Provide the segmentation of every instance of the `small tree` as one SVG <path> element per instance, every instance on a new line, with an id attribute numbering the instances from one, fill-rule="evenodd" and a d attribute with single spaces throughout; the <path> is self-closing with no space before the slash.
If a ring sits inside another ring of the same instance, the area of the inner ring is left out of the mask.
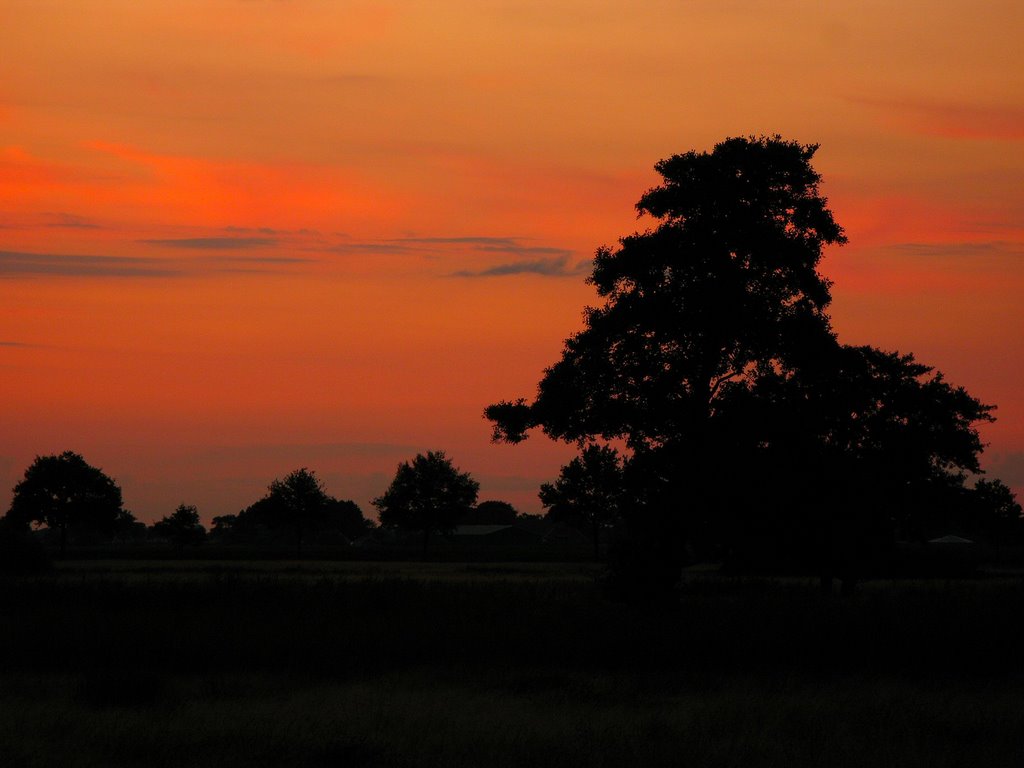
<path id="1" fill-rule="evenodd" d="M 309 531 L 319 528 L 326 514 L 327 506 L 330 500 L 316 474 L 305 467 L 292 472 L 283 479 L 273 481 L 269 487 L 269 497 L 278 502 L 293 530 L 297 549 L 297 555 L 301 557 L 303 540 Z"/>
<path id="2" fill-rule="evenodd" d="M 119 513 L 113 527 L 113 536 L 115 541 L 122 542 L 138 542 L 145 539 L 147 532 L 147 528 L 146 524 L 136 519 L 134 515 L 131 511 L 122 508 Z"/>
<path id="3" fill-rule="evenodd" d="M 971 492 L 971 511 L 975 524 L 991 537 L 997 549 L 1004 540 L 1015 541 L 1020 537 L 1024 523 L 1022 516 L 1022 507 L 1012 490 L 1000 480 L 979 479 Z"/>
<path id="4" fill-rule="evenodd" d="M 112 535 L 122 516 L 122 492 L 114 481 L 99 469 L 89 465 L 81 455 L 67 451 L 58 455 L 38 456 L 25 472 L 24 479 L 15 486 L 13 499 L 7 517 L 15 524 L 26 525 L 30 524 L 45 525 L 58 534 L 60 553 L 64 554 L 70 533 Z"/>
<path id="5" fill-rule="evenodd" d="M 606 446 L 590 445 L 576 458 L 563 467 L 557 480 L 552 484 L 545 483 L 540 487 L 539 498 L 548 511 L 547 519 L 565 523 L 589 529 L 593 542 L 595 559 L 599 558 L 601 531 L 613 523 L 620 515 L 624 496 L 624 483 L 622 462 L 616 450 Z"/>
<path id="6" fill-rule="evenodd" d="M 152 532 L 158 537 L 165 538 L 181 550 L 188 545 L 197 545 L 202 542 L 206 534 L 205 528 L 201 525 L 197 508 L 191 505 L 180 504 L 172 514 L 163 518 L 151 527 Z"/>
<path id="7" fill-rule="evenodd" d="M 470 512 L 477 499 L 479 484 L 467 473 L 461 473 L 441 451 L 417 455 L 411 463 L 405 461 L 399 465 L 394 479 L 383 495 L 374 499 L 372 503 L 378 509 L 381 525 L 418 531 L 422 532 L 424 553 L 426 551 L 431 533 L 448 534 Z"/>

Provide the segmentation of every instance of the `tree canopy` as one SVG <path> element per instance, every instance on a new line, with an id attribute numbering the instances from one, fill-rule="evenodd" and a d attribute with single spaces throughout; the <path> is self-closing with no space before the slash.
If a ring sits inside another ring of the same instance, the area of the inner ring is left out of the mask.
<path id="1" fill-rule="evenodd" d="M 101 470 L 88 464 L 81 455 L 67 451 L 58 455 L 38 456 L 26 470 L 23 479 L 13 489 L 13 498 L 7 517 L 13 523 L 24 525 L 32 523 L 46 526 L 57 533 L 61 554 L 65 551 L 69 537 L 111 537 L 126 514 L 122 507 L 122 496 L 120 487 Z"/>
<path id="2" fill-rule="evenodd" d="M 399 464 L 394 478 L 385 493 L 371 501 L 378 510 L 381 525 L 422 532 L 424 549 L 426 549 L 431 533 L 449 534 L 458 523 L 469 515 L 477 499 L 479 484 L 470 474 L 459 471 L 441 450 L 417 455 L 412 461 Z"/>
<path id="3" fill-rule="evenodd" d="M 820 177 L 809 164 L 817 148 L 776 138 L 728 139 L 709 153 L 690 152 L 663 160 L 655 166 L 664 183 L 644 193 L 636 209 L 658 221 L 657 227 L 621 239 L 618 248 L 599 248 L 589 280 L 604 303 L 585 310 L 585 329 L 567 340 L 561 359 L 543 373 L 534 402 L 505 401 L 486 408 L 496 439 L 518 443 L 530 428 L 541 427 L 551 438 L 582 442 L 595 438 L 624 439 L 632 450 L 650 449 L 685 440 L 697 444 L 727 383 L 746 379 L 779 365 L 791 365 L 812 347 L 832 340 L 826 308 L 830 301 L 829 282 L 816 271 L 825 245 L 846 242 L 819 190 Z"/>

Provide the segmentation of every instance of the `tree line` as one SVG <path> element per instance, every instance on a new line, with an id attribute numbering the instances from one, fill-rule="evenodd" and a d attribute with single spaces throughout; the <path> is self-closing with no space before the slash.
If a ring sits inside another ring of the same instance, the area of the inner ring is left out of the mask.
<path id="1" fill-rule="evenodd" d="M 148 527 L 123 506 L 121 488 L 103 470 L 92 466 L 79 454 L 67 450 L 62 454 L 36 457 L 13 490 L 12 504 L 0 524 L 8 538 L 39 528 L 63 556 L 69 544 L 82 545 L 151 540 L 165 542 L 181 550 L 208 540 L 223 544 L 290 545 L 301 558 L 304 546 L 350 544 L 376 527 L 355 502 L 331 497 L 314 471 L 304 467 L 270 483 L 264 496 L 238 513 L 213 517 L 209 531 L 202 525 L 198 508 L 184 503 Z M 510 525 L 530 516 L 521 515 L 510 503 L 493 499 L 478 502 L 479 483 L 468 473 L 460 471 L 442 451 L 431 451 L 399 464 L 394 479 L 384 493 L 372 501 L 379 514 L 380 526 L 421 534 L 424 550 L 433 534 L 449 534 L 459 525 Z"/>
<path id="2" fill-rule="evenodd" d="M 644 193 L 635 208 L 654 225 L 597 250 L 589 278 L 601 303 L 584 309 L 584 329 L 566 339 L 561 357 L 543 372 L 533 399 L 505 400 L 484 409 L 496 442 L 521 443 L 533 429 L 578 447 L 579 452 L 539 494 L 548 518 L 587 529 L 597 555 L 607 543 L 614 574 L 641 589 L 657 591 L 673 584 L 685 564 L 705 558 L 741 564 L 759 558 L 799 561 L 818 570 L 826 584 L 837 574 L 848 584 L 897 541 L 920 541 L 953 529 L 1001 540 L 1020 536 L 1021 508 L 1004 482 L 982 477 L 979 426 L 994 420 L 993 409 L 909 353 L 841 343 L 828 315 L 832 284 L 818 270 L 825 248 L 847 242 L 820 189 L 821 178 L 810 163 L 819 147 L 772 137 L 728 138 L 708 152 L 689 151 L 656 163 L 662 182 Z M 112 481 L 73 453 L 37 458 L 15 490 L 7 525 L 46 525 L 63 549 L 70 535 L 137 528 Z M 214 518 L 210 536 L 237 541 L 290 540 L 299 554 L 308 542 L 353 539 L 370 526 L 357 505 L 328 496 L 313 472 L 303 468 L 270 485 L 266 496 L 237 514 Z M 382 526 L 419 531 L 425 549 L 432 535 L 448 533 L 475 509 L 479 485 L 440 452 L 428 452 L 400 465 L 388 489 L 373 501 Z M 202 537 L 196 508 L 184 505 L 152 527 L 153 533 L 182 544 Z"/>

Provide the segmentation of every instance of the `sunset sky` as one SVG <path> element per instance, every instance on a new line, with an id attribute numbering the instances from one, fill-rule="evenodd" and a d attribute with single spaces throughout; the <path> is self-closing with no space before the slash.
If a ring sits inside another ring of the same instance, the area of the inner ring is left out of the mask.
<path id="1" fill-rule="evenodd" d="M 492 445 L 482 409 L 497 400 L 529 396 L 594 297 L 583 281 L 594 249 L 644 226 L 632 205 L 656 180 L 656 160 L 738 135 L 773 134 L 821 146 L 814 162 L 849 245 L 828 251 L 822 269 L 835 282 L 832 316 L 841 340 L 910 352 L 997 409 L 997 423 L 984 427 L 985 467 L 1020 492 L 1024 491 L 1024 11 L 1021 0 L 827 3 L 800 1 L 442 0 L 370 3 L 335 0 L 0 0 L 0 511 L 6 510 L 12 487 L 36 455 L 74 450 L 119 481 L 127 507 L 147 523 L 188 502 L 205 518 L 237 511 L 262 496 L 271 480 L 303 465 L 316 471 L 332 495 L 356 500 L 368 515 L 400 462 L 426 450 L 442 450 L 481 482 L 481 499 L 505 498 L 527 512 L 541 511 L 535 493 L 575 451 L 535 436 L 521 446 Z"/>

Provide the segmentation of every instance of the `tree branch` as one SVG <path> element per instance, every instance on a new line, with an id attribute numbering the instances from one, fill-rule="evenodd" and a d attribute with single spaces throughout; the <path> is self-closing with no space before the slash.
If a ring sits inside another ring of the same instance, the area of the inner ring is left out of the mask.
<path id="1" fill-rule="evenodd" d="M 718 391 L 723 384 L 742 375 L 744 370 L 736 370 L 724 375 L 713 381 L 709 390 L 709 402 L 715 397 Z"/>

